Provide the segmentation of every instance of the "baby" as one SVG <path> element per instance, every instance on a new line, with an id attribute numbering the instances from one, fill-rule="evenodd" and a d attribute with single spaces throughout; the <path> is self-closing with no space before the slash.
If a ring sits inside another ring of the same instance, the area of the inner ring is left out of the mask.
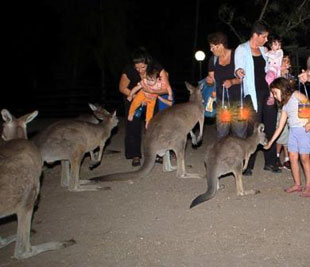
<path id="1" fill-rule="evenodd" d="M 147 70 L 146 74 L 146 78 L 141 80 L 131 91 L 127 99 L 128 101 L 132 102 L 129 110 L 128 119 L 130 121 L 132 121 L 136 110 L 140 105 L 145 104 L 146 106 L 146 129 L 149 123 L 149 122 L 153 116 L 156 102 L 157 98 L 162 101 L 169 105 L 173 105 L 172 104 L 173 97 L 170 88 L 166 86 L 160 77 L 160 71 L 156 67 L 150 66 Z M 145 87 L 148 87 L 154 91 L 158 91 L 166 87 L 167 87 L 168 91 L 168 100 L 161 97 L 155 93 L 149 93 L 144 90 Z M 137 92 L 137 94 L 134 98 L 134 96 Z"/>

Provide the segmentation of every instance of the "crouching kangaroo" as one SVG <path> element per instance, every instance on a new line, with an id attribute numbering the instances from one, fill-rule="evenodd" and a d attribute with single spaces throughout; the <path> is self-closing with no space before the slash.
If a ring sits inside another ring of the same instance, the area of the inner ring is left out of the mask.
<path id="1" fill-rule="evenodd" d="M 100 162 L 102 157 L 103 149 L 107 140 L 109 139 L 112 129 L 117 125 L 118 121 L 116 113 L 110 114 L 106 111 L 106 119 L 97 124 L 71 119 L 58 121 L 52 124 L 36 136 L 34 140 L 35 144 L 39 147 L 44 162 L 51 163 L 57 161 L 61 161 L 62 168 L 61 171 L 61 185 L 64 187 L 68 187 L 69 191 L 92 191 L 97 190 L 101 187 L 97 185 L 82 185 L 83 182 L 79 179 L 80 166 L 85 153 L 90 152 L 99 147 L 99 152 L 96 160 L 91 152 L 92 160 L 93 161 Z"/>
<path id="2" fill-rule="evenodd" d="M 245 191 L 243 187 L 242 177 L 242 173 L 246 168 L 251 154 L 254 153 L 259 144 L 266 145 L 268 141 L 264 132 L 264 124 L 256 124 L 253 135 L 247 139 L 243 139 L 236 137 L 228 136 L 219 140 L 214 144 L 208 147 L 205 157 L 206 175 L 208 188 L 206 192 L 200 195 L 192 201 L 190 208 L 195 206 L 214 197 L 219 187 L 219 177 L 228 173 L 233 173 L 236 184 L 237 195 L 240 196 L 258 193 L 260 191 L 252 190 Z"/>
<path id="3" fill-rule="evenodd" d="M 184 155 L 187 141 L 187 136 L 190 132 L 193 144 L 197 144 L 202 139 L 204 120 L 204 109 L 200 85 L 199 87 L 195 87 L 186 82 L 186 86 L 190 93 L 189 101 L 185 103 L 177 104 L 158 113 L 153 117 L 149 124 L 144 137 L 143 153 L 144 159 L 143 163 L 140 169 L 133 172 L 121 173 L 117 173 L 100 177 L 92 178 L 92 180 L 101 181 L 121 181 L 143 177 L 150 173 L 155 163 L 156 155 L 163 156 L 167 151 L 172 150 L 175 152 L 177 159 L 177 171 L 176 176 L 180 178 L 200 178 L 199 174 L 191 174 L 186 172 Z M 199 121 L 199 135 L 197 139 L 191 131 Z"/>
<path id="4" fill-rule="evenodd" d="M 40 152 L 36 146 L 31 141 L 27 140 L 26 129 L 26 124 L 35 118 L 39 112 L 35 111 L 16 120 L 6 109 L 1 111 L 4 121 L 2 137 L 7 141 L 0 146 L 0 218 L 12 215 L 17 213 L 17 234 L 6 238 L 0 238 L 0 248 L 16 241 L 14 257 L 20 259 L 31 257 L 43 252 L 62 248 L 75 244 L 74 240 L 59 242 L 50 242 L 32 246 L 30 242 L 31 220 L 36 199 L 40 190 L 40 178 L 43 163 Z"/>

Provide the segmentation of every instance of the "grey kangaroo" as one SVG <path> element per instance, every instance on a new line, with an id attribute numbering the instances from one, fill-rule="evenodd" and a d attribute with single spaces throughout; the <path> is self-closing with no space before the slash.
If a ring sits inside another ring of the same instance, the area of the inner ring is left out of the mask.
<path id="1" fill-rule="evenodd" d="M 236 184 L 237 195 L 241 196 L 258 193 L 260 191 L 252 190 L 245 191 L 243 187 L 242 177 L 242 173 L 246 168 L 251 154 L 254 153 L 259 144 L 266 145 L 268 141 L 264 132 L 264 124 L 256 124 L 254 131 L 252 136 L 246 139 L 242 139 L 237 137 L 228 136 L 221 139 L 212 145 L 208 146 L 205 157 L 206 175 L 208 188 L 206 192 L 200 195 L 193 200 L 189 208 L 191 208 L 214 197 L 219 187 L 219 176 L 231 173 L 234 175 Z"/>
<path id="2" fill-rule="evenodd" d="M 92 162 L 100 162 L 102 157 L 103 149 L 106 142 L 110 137 L 112 129 L 117 126 L 118 121 L 115 111 L 112 115 L 106 111 L 105 120 L 104 120 L 97 124 L 87 122 L 74 119 L 61 120 L 54 123 L 38 134 L 34 140 L 36 145 L 39 147 L 44 162 L 51 163 L 57 161 L 61 161 L 62 168 L 61 173 L 61 185 L 68 188 L 69 191 L 94 191 L 100 189 L 100 185 L 82 184 L 84 182 L 79 179 L 80 166 L 85 153 L 91 152 Z M 98 157 L 96 159 L 92 151 L 98 147 L 99 147 Z"/>
<path id="3" fill-rule="evenodd" d="M 197 174 L 191 174 L 186 172 L 184 155 L 187 141 L 187 135 L 190 133 L 192 137 L 192 143 L 196 144 L 202 140 L 204 120 L 204 109 L 202 95 L 200 86 L 196 87 L 186 82 L 185 81 L 186 86 L 190 93 L 189 102 L 177 104 L 156 114 L 150 122 L 144 138 L 143 154 L 144 158 L 143 164 L 139 170 L 132 172 L 112 174 L 100 177 L 92 178 L 92 180 L 101 181 L 122 181 L 146 176 L 152 169 L 155 163 L 156 155 L 163 156 L 171 149 L 175 152 L 177 159 L 177 169 L 176 176 L 180 178 L 202 178 Z M 199 134 L 198 139 L 191 131 L 198 122 L 199 124 Z M 164 161 L 164 166 L 168 166 L 165 162 L 165 156 Z M 173 170 L 174 168 L 169 169 Z"/>
<path id="4" fill-rule="evenodd" d="M 0 147 L 0 219 L 15 214 L 17 215 L 17 235 L 10 236 L 6 238 L 0 238 L 0 248 L 16 241 L 14 257 L 20 259 L 31 257 L 45 251 L 61 249 L 74 244 L 74 240 L 59 242 L 49 242 L 34 246 L 31 245 L 30 241 L 31 221 L 35 202 L 40 190 L 40 177 L 43 163 L 40 152 L 37 148 L 31 141 L 27 140 L 26 129 L 26 124 L 32 120 L 37 116 L 38 112 L 36 111 L 16 119 L 5 108 L 1 112 L 4 120 L 2 137 L 6 140 Z"/>

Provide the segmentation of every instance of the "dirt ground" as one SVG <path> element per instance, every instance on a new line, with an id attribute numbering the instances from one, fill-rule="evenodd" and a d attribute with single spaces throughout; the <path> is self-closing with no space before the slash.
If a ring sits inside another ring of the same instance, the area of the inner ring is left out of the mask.
<path id="1" fill-rule="evenodd" d="M 9 266 L 43 266 L 47 267 L 58 266 L 90 267 L 113 266 L 165 266 L 170 267 L 179 266 L 248 266 L 310 266 L 310 199 L 301 198 L 298 193 L 288 194 L 283 192 L 283 188 L 292 184 L 290 171 L 283 170 L 281 174 L 275 174 L 263 170 L 263 153 L 259 151 L 253 176 L 244 178 L 245 189 L 258 189 L 262 192 L 256 195 L 241 197 L 237 197 L 233 175 L 224 176 L 220 181 L 225 187 L 212 199 L 192 209 L 188 209 L 191 201 L 206 190 L 206 179 L 178 179 L 175 172 L 163 173 L 161 164 L 156 164 L 150 175 L 144 179 L 125 182 L 107 182 L 104 191 L 72 193 L 60 187 L 60 163 L 45 170 L 44 174 L 39 204 L 33 219 L 33 228 L 36 232 L 32 237 L 32 245 L 54 240 L 76 239 L 75 245 L 62 250 L 46 252 L 32 258 L 18 261 L 12 258 L 15 243 L 0 249 L 0 267 Z M 82 178 L 92 177 L 106 173 L 133 170 L 130 161 L 125 159 L 123 152 L 124 121 L 120 120 L 117 132 L 112 137 L 107 149 L 121 151 L 121 153 L 105 154 L 100 166 L 91 171 L 88 167 L 89 157 L 84 160 L 81 173 Z M 186 163 L 188 171 L 204 174 L 203 158 L 206 145 L 215 139 L 215 124 L 206 124 L 203 145 L 196 150 L 192 148 L 189 141 L 186 151 Z M 12 218 L 0 221 L 0 236 L 14 235 L 16 229 L 16 219 Z M 29 124 L 29 131 L 36 131 L 47 121 L 37 119 Z"/>

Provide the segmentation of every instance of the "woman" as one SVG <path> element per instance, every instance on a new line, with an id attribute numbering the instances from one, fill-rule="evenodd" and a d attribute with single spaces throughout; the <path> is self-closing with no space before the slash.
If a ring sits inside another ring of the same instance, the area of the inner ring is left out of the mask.
<path id="1" fill-rule="evenodd" d="M 209 84 L 216 84 L 217 112 L 219 115 L 221 107 L 221 103 L 223 95 L 223 88 L 228 91 L 224 96 L 226 101 L 228 93 L 230 103 L 232 110 L 237 111 L 240 104 L 241 97 L 240 84 L 240 79 L 234 76 L 234 50 L 227 48 L 227 36 L 221 32 L 216 32 L 208 35 L 208 40 L 210 47 L 210 49 L 213 54 L 209 61 L 209 66 L 208 75 L 205 80 Z M 246 137 L 247 123 L 248 122 L 239 120 L 235 115 L 230 122 L 222 122 L 220 117 L 218 116 L 216 121 L 217 131 L 217 137 L 222 138 L 227 136 L 231 131 L 232 135 L 244 138 Z"/>
<path id="2" fill-rule="evenodd" d="M 244 94 L 246 97 L 245 102 L 253 108 L 253 117 L 251 121 L 249 121 L 248 135 L 251 135 L 253 131 L 254 122 L 263 122 L 265 126 L 265 130 L 267 138 L 270 139 L 276 127 L 277 108 L 274 102 L 270 103 L 266 103 L 270 94 L 268 85 L 265 79 L 266 73 L 265 74 L 266 61 L 264 44 L 267 42 L 269 32 L 266 26 L 259 21 L 258 21 L 253 24 L 250 40 L 241 44 L 236 48 L 235 57 L 235 72 L 236 76 L 243 80 L 244 88 Z M 264 165 L 264 170 L 270 171 L 274 173 L 280 173 L 281 171 L 276 165 L 276 144 L 274 143 L 269 151 L 264 151 L 265 167 Z M 252 175 L 252 171 L 255 163 L 256 153 L 254 153 L 250 158 L 247 169 L 243 175 Z"/>
<path id="3" fill-rule="evenodd" d="M 130 91 L 143 79 L 146 78 L 146 69 L 149 64 L 156 64 L 160 71 L 160 76 L 163 82 L 171 89 L 166 71 L 157 63 L 152 60 L 152 58 L 144 48 L 139 48 L 132 54 L 132 60 L 131 64 L 127 65 L 124 70 L 121 76 L 119 84 L 119 91 L 123 94 L 123 98 L 125 107 L 125 118 L 129 117 L 128 116 L 128 112 L 130 107 L 130 102 L 126 99 L 130 95 Z M 142 121 L 141 117 L 134 117 L 132 121 L 126 121 L 125 146 L 125 157 L 128 159 L 132 159 L 132 166 L 139 166 L 141 157 L 141 141 Z M 160 89 L 162 90 L 156 90 L 156 92 L 152 90 L 148 87 L 143 89 L 149 93 L 165 94 L 169 91 L 165 88 Z"/>

